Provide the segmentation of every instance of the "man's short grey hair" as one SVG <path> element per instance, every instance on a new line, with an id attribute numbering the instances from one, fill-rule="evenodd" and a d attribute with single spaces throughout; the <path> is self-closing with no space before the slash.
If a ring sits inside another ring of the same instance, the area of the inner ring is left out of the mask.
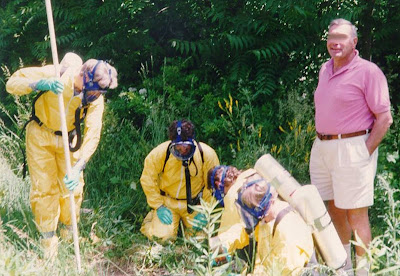
<path id="1" fill-rule="evenodd" d="M 347 20 L 342 18 L 337 18 L 339 19 L 335 19 L 330 22 L 329 29 L 333 26 L 336 25 L 347 25 L 351 26 L 352 34 L 353 37 L 357 37 L 357 30 L 356 26 L 351 23 L 351 22 Z"/>

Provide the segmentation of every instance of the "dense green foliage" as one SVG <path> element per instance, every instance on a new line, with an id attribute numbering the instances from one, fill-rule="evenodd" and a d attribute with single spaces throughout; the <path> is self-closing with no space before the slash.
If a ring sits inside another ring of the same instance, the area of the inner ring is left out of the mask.
<path id="1" fill-rule="evenodd" d="M 88 257 L 101 260 L 93 273 L 106 268 L 110 274 L 121 265 L 123 270 L 133 274 L 151 274 L 152 269 L 161 269 L 160 273 L 183 274 L 201 264 L 199 274 L 210 272 L 207 256 L 200 256 L 202 248 L 182 240 L 161 249 L 145 240 L 138 232 L 144 216 L 148 210 L 139 180 L 145 156 L 153 147 L 166 139 L 166 128 L 173 119 L 187 117 L 195 123 L 197 139 L 206 142 L 215 148 L 222 163 L 235 165 L 241 168 L 251 167 L 261 154 L 271 153 L 302 183 L 309 183 L 308 169 L 309 153 L 315 134 L 313 119 L 313 95 L 320 65 L 328 59 L 325 43 L 327 25 L 335 17 L 345 17 L 358 25 L 359 39 L 358 48 L 361 56 L 377 63 L 387 76 L 395 118 L 395 122 L 380 149 L 380 164 L 375 206 L 371 209 L 372 226 L 376 239 L 371 250 L 375 272 L 399 263 L 396 238 L 398 232 L 399 184 L 398 151 L 400 141 L 398 127 L 400 97 L 395 92 L 399 90 L 400 55 L 399 51 L 400 1 L 392 0 L 358 1 L 296 0 L 277 1 L 271 0 L 157 0 L 52 0 L 59 57 L 72 50 L 85 58 L 107 59 L 119 71 L 119 88 L 107 95 L 107 105 L 101 142 L 85 171 L 86 187 L 83 207 L 89 211 L 81 217 L 80 230 L 83 237 L 92 241 L 94 233 L 102 240 L 101 245 L 87 245 L 84 249 Z M 1 163 L 0 190 L 0 213 L 4 226 L 0 226 L 0 248 L 7 258 L 17 255 L 9 267 L 15 267 L 14 272 L 22 274 L 20 263 L 29 258 L 37 248 L 38 234 L 33 224 L 27 201 L 29 180 L 21 180 L 22 161 L 17 134 L 29 115 L 32 96 L 14 97 L 5 92 L 5 84 L 11 73 L 23 66 L 38 66 L 52 62 L 44 0 L 13 0 L 0 2 L 0 63 L 2 71 L 0 86 L 0 161 L 7 160 L 10 164 Z M 41 263 L 34 261 L 25 263 L 26 270 L 37 268 Z M 21 195 L 5 187 L 11 183 L 22 190 Z M 68 269 L 61 265 L 60 275 L 67 274 Z M 21 249 L 28 249 L 27 253 L 15 254 Z M 4 201 L 3 196 L 14 195 Z M 19 204 L 10 208 L 9 203 Z"/>
<path id="2" fill-rule="evenodd" d="M 93 0 L 83 1 L 70 0 L 66 1 L 53 1 L 53 6 L 59 56 L 71 50 L 86 58 L 100 58 L 109 60 L 118 69 L 120 84 L 117 92 L 107 96 L 113 100 L 112 110 L 120 120 L 128 120 L 134 127 L 141 128 L 150 112 L 149 105 L 144 105 L 141 97 L 148 96 L 150 102 L 162 99 L 164 109 L 172 117 L 190 117 L 198 127 L 198 137 L 216 147 L 220 145 L 238 145 L 249 131 L 248 126 L 256 130 L 262 128 L 264 136 L 263 144 L 272 145 L 283 139 L 278 126 L 284 126 L 298 115 L 296 110 L 286 110 L 280 118 L 276 117 L 278 108 L 284 108 L 279 103 L 287 100 L 288 94 L 311 103 L 319 67 L 327 58 L 324 39 L 327 26 L 332 18 L 341 16 L 356 22 L 359 27 L 359 48 L 361 56 L 370 58 L 382 68 L 388 77 L 391 91 L 396 91 L 400 85 L 398 78 L 399 69 L 398 34 L 400 4 L 396 1 L 375 1 L 366 3 L 357 1 L 258 1 L 234 1 L 218 0 L 212 1 L 188 0 L 184 1 L 116 0 Z M 0 61 L 3 71 L 0 93 L 3 104 L 13 117 L 17 112 L 12 97 L 5 92 L 4 85 L 8 75 L 21 66 L 39 65 L 51 62 L 51 55 L 44 2 L 40 0 L 29 1 L 16 0 L 2 3 L 0 13 L 1 26 L 0 37 Z M 229 120 L 239 119 L 223 117 L 225 111 L 218 108 L 218 103 L 230 98 L 239 103 L 239 107 L 242 124 L 231 128 Z M 233 157 L 231 149 L 221 150 L 222 157 Z M 391 93 L 394 108 L 400 103 L 396 93 Z M 304 120 L 296 123 L 307 125 L 313 116 L 304 116 Z M 1 118 L 12 128 L 10 118 L 0 113 Z M 146 87 L 148 95 L 142 95 L 137 92 Z M 228 133 L 219 131 L 224 124 L 229 129 Z M 119 98 L 118 90 L 128 95 Z"/>

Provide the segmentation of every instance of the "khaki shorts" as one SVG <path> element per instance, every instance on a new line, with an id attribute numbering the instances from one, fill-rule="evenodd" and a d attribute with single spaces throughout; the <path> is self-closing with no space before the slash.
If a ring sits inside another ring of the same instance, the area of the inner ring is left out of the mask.
<path id="1" fill-rule="evenodd" d="M 375 150 L 373 154 L 369 155 L 365 142 L 369 136 L 369 134 L 350 138 L 322 141 L 318 137 L 314 142 L 311 152 L 310 163 L 310 171 L 311 183 L 316 186 L 323 200 L 334 200 L 336 207 L 344 209 L 354 209 L 373 205 L 374 195 L 374 182 L 377 166 L 378 150 Z"/>

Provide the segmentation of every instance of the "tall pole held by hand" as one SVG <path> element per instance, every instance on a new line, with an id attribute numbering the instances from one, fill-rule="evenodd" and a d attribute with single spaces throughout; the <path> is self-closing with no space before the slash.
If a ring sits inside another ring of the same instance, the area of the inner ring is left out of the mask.
<path id="1" fill-rule="evenodd" d="M 67 174 L 69 177 L 71 174 L 71 164 L 69 147 L 67 126 L 66 125 L 65 110 L 64 106 L 63 93 L 58 94 L 58 102 L 59 106 L 62 136 L 64 149 L 65 159 Z M 55 73 L 56 77 L 60 77 L 60 72 L 55 33 L 53 17 L 52 13 L 51 0 L 45 0 L 48 23 L 53 63 L 55 67 Z M 76 216 L 74 196 L 73 191 L 69 191 L 71 217 L 72 221 L 73 232 L 74 248 L 78 273 L 81 273 L 81 261 L 79 247 L 78 233 Z"/>

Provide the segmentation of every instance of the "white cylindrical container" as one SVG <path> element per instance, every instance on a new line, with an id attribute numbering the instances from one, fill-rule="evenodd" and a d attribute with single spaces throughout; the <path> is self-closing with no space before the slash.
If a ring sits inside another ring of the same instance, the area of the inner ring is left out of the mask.
<path id="1" fill-rule="evenodd" d="M 254 169 L 270 183 L 277 191 L 280 196 L 285 200 L 291 204 L 291 195 L 301 186 L 294 177 L 269 154 L 265 154 L 257 160 Z"/>
<path id="2" fill-rule="evenodd" d="M 345 263 L 347 254 L 344 248 L 323 202 L 316 187 L 312 185 L 300 185 L 294 177 L 269 154 L 265 154 L 257 160 L 254 169 L 272 185 L 277 190 L 278 194 L 294 208 L 312 228 L 314 239 L 321 254 L 327 265 L 335 269 L 341 268 Z"/>
<path id="3" fill-rule="evenodd" d="M 327 265 L 335 269 L 339 269 L 345 264 L 347 255 L 342 243 L 328 213 L 326 208 L 318 191 L 314 185 L 305 185 L 295 191 L 291 196 L 292 197 L 291 204 L 302 216 L 306 223 L 312 226 L 314 239 L 319 250 L 323 258 Z"/>

